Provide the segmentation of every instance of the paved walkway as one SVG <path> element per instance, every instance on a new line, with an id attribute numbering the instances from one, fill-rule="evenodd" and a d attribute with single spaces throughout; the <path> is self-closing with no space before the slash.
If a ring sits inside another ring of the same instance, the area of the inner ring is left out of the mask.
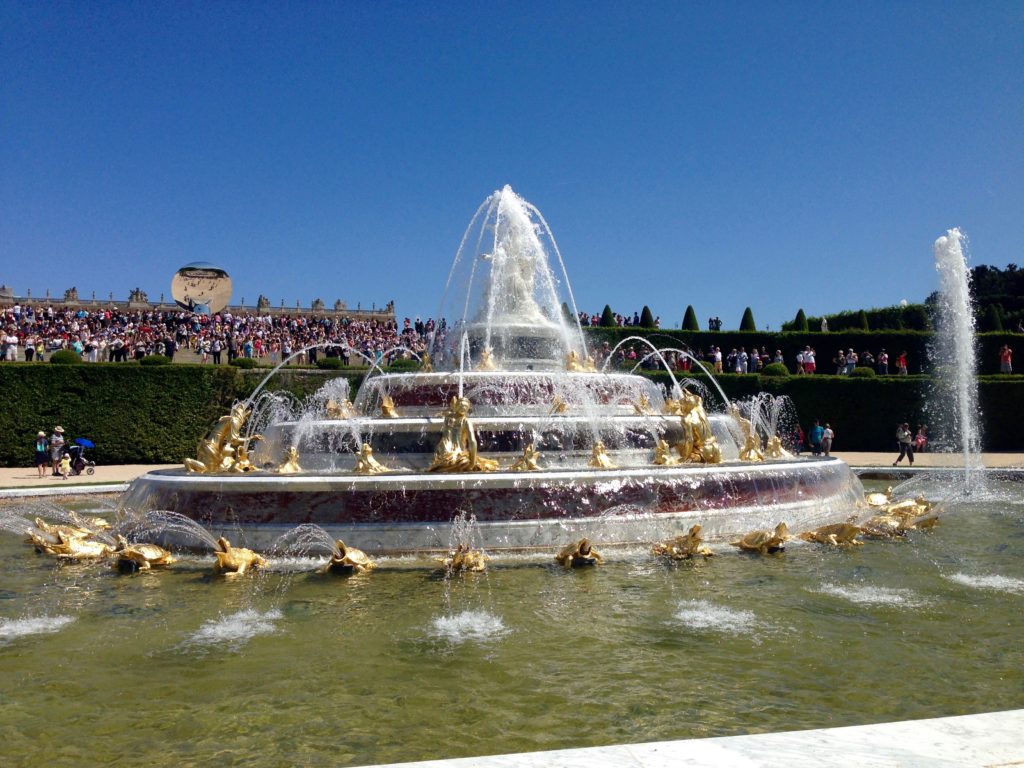
<path id="1" fill-rule="evenodd" d="M 815 730 L 649 743 L 456 759 L 445 759 L 375 767 L 380 768 L 547 768 L 558 766 L 569 768 L 666 768 L 673 765 L 691 768 L 759 767 L 782 766 L 789 768 L 953 768 L 1006 768 L 1024 765 L 1024 710 Z"/>
<path id="2" fill-rule="evenodd" d="M 0 468 L 0 489 L 67 487 L 98 485 L 124 484 L 150 470 L 182 467 L 180 464 L 162 465 L 120 465 L 98 466 L 94 475 L 83 475 L 71 477 L 66 481 L 49 475 L 38 479 L 36 468 Z M 855 468 L 890 468 L 897 455 L 892 453 L 848 452 L 836 452 L 832 455 L 845 461 Z M 923 469 L 962 466 L 962 457 L 958 454 L 916 453 L 914 467 Z M 985 466 L 991 468 L 1024 468 L 1024 453 L 986 453 L 982 457 Z M 899 467 L 910 468 L 905 460 Z"/>

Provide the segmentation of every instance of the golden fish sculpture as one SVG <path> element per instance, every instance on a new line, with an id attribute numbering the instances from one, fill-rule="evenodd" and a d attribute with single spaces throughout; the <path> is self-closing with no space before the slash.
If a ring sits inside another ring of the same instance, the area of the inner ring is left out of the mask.
<path id="1" fill-rule="evenodd" d="M 590 467 L 602 469 L 613 469 L 617 467 L 611 460 L 603 441 L 597 440 L 592 448 L 592 455 L 588 464 Z"/>
<path id="2" fill-rule="evenodd" d="M 298 462 L 298 450 L 296 446 L 290 446 L 287 451 L 284 461 L 278 466 L 275 471 L 280 474 L 293 474 L 302 472 L 302 469 Z"/>
<path id="3" fill-rule="evenodd" d="M 524 447 L 523 455 L 510 466 L 510 470 L 518 472 L 529 471 L 540 471 L 539 460 L 542 456 L 531 443 Z"/>
<path id="4" fill-rule="evenodd" d="M 378 474 L 390 471 L 387 467 L 383 465 L 374 457 L 372 448 L 370 444 L 364 442 L 360 448 L 357 460 L 353 470 L 356 474 L 367 475 Z"/>

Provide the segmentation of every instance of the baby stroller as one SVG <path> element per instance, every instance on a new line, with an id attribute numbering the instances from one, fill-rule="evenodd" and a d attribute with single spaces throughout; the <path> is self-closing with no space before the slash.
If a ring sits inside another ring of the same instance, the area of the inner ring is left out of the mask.
<path id="1" fill-rule="evenodd" d="M 86 458 L 85 453 L 85 449 L 95 447 L 91 441 L 83 438 L 74 439 L 74 444 L 70 446 L 68 450 L 71 460 L 71 475 L 80 475 L 83 471 L 90 476 L 95 473 L 95 462 Z"/>

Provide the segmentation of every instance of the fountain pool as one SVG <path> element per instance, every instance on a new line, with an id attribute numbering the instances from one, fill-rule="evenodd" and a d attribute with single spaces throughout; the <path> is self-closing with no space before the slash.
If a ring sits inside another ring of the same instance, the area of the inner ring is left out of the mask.
<path id="1" fill-rule="evenodd" d="M 724 546 L 711 560 L 668 565 L 641 549 L 618 549 L 601 568 L 567 572 L 542 555 L 504 556 L 484 573 L 444 580 L 431 559 L 386 557 L 373 575 L 338 580 L 313 573 L 322 560 L 271 558 L 269 571 L 246 579 L 211 579 L 211 557 L 186 558 L 169 571 L 120 576 L 108 564 L 57 566 L 11 536 L 0 536 L 4 575 L 0 596 L 0 732 L 5 765 L 79 765 L 105 759 L 165 765 L 242 762 L 247 765 L 316 764 L 347 765 L 870 723 L 1024 707 L 1024 652 L 1019 640 L 1019 617 L 1024 605 L 1024 506 L 1019 485 L 993 485 L 984 497 L 948 502 L 938 527 L 900 541 L 868 541 L 863 547 L 841 551 L 797 543 L 775 557 L 746 556 Z"/>

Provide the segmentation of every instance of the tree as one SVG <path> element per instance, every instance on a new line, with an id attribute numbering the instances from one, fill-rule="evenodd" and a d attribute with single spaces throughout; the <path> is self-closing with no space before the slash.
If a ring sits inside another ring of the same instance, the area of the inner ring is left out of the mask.
<path id="1" fill-rule="evenodd" d="M 615 327 L 617 324 L 613 313 L 609 305 L 606 305 L 602 313 L 600 323 L 601 327 Z"/>
<path id="2" fill-rule="evenodd" d="M 798 332 L 809 332 L 809 325 L 808 320 L 803 309 L 801 307 L 797 313 L 794 322 L 794 330 Z"/>
<path id="3" fill-rule="evenodd" d="M 685 312 L 682 327 L 683 330 L 692 331 L 699 331 L 700 329 L 698 320 L 694 309 L 692 305 L 688 305 Z"/>
<path id="4" fill-rule="evenodd" d="M 986 309 L 982 329 L 983 331 L 1004 332 L 1004 325 L 1000 308 L 998 304 L 989 304 Z"/>
<path id="5" fill-rule="evenodd" d="M 644 305 L 640 315 L 640 326 L 646 328 L 651 328 L 655 327 L 654 317 L 651 311 L 647 305 Z"/>
<path id="6" fill-rule="evenodd" d="M 748 306 L 743 314 L 739 330 L 742 331 L 755 331 L 757 330 L 752 311 Z"/>
<path id="7" fill-rule="evenodd" d="M 861 309 L 858 313 L 857 320 L 857 328 L 865 331 L 869 330 L 869 323 L 867 314 L 865 310 Z"/>
<path id="8" fill-rule="evenodd" d="M 561 306 L 563 316 L 567 322 L 572 326 L 576 321 L 567 303 L 563 302 Z"/>

